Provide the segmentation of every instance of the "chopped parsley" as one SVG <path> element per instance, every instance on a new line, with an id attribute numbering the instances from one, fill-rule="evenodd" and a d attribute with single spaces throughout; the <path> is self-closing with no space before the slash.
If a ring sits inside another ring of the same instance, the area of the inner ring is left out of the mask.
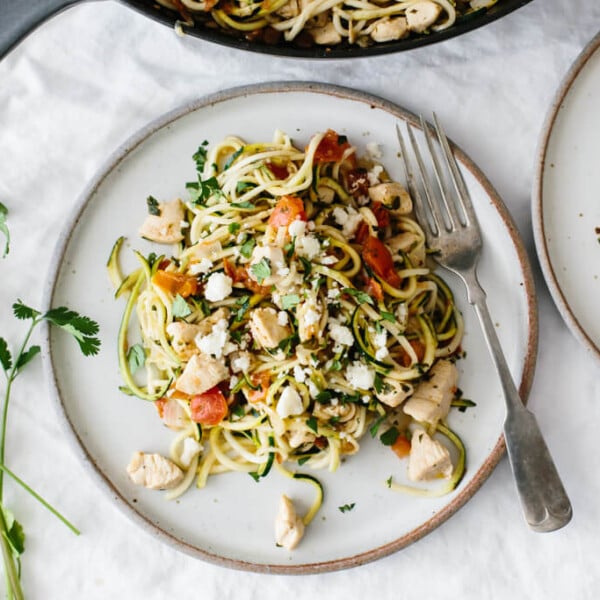
<path id="1" fill-rule="evenodd" d="M 355 507 L 355 503 L 351 503 L 340 506 L 339 505 L 338 509 L 340 512 L 345 513 L 350 511 Z"/>
<path id="2" fill-rule="evenodd" d="M 151 195 L 146 198 L 148 212 L 150 215 L 157 216 L 161 216 L 161 211 L 159 207 L 159 203 L 157 199 Z"/>
<path id="3" fill-rule="evenodd" d="M 240 248 L 240 253 L 243 257 L 247 258 L 251 258 L 250 257 L 254 248 L 256 244 L 256 242 L 254 238 L 249 238 L 248 240 L 244 242 Z"/>
<path id="4" fill-rule="evenodd" d="M 306 424 L 310 429 L 316 433 L 318 433 L 318 423 L 316 417 L 312 416 L 310 418 L 306 420 Z"/>
<path id="5" fill-rule="evenodd" d="M 372 298 L 365 292 L 351 288 L 343 288 L 342 292 L 352 296 L 356 299 L 359 304 L 363 304 L 365 303 L 373 305 L 374 304 Z"/>
<path id="6" fill-rule="evenodd" d="M 250 268 L 251 271 L 255 276 L 259 285 L 262 285 L 265 279 L 271 275 L 271 271 L 270 260 L 264 256 L 260 261 L 252 265 Z"/>
<path id="7" fill-rule="evenodd" d="M 5 241 L 3 249 L 0 252 L 0 257 L 4 258 L 8 255 L 9 251 L 10 239 L 10 234 L 6 223 L 8 212 L 8 210 L 6 206 L 0 202 L 0 233 L 4 234 Z"/>
<path id="8" fill-rule="evenodd" d="M 396 427 L 392 427 L 386 431 L 380 436 L 380 440 L 383 445 L 390 446 L 394 444 L 400 435 L 398 430 Z"/>
<path id="9" fill-rule="evenodd" d="M 173 302 L 172 307 L 172 313 L 174 317 L 184 318 L 190 315 L 192 311 L 186 300 L 179 294 L 177 294 Z"/>
<path id="10" fill-rule="evenodd" d="M 145 364 L 146 357 L 143 346 L 140 344 L 135 344 L 129 348 L 127 355 L 127 360 L 130 372 L 133 374 L 134 373 Z"/>
<path id="11" fill-rule="evenodd" d="M 300 303 L 300 298 L 298 294 L 288 294 L 281 297 L 281 302 L 283 310 L 287 310 Z"/>

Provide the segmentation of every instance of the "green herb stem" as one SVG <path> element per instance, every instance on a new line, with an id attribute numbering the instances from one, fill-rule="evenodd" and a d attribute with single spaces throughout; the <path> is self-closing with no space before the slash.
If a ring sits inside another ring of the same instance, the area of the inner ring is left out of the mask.
<path id="1" fill-rule="evenodd" d="M 22 487 L 37 500 L 48 510 L 68 527 L 75 535 L 80 535 L 80 531 L 67 519 L 42 497 L 7 467 L 0 463 L 0 470 L 8 475 L 17 483 Z"/>
<path id="2" fill-rule="evenodd" d="M 24 595 L 20 583 L 19 575 L 15 563 L 15 558 L 8 541 L 8 531 L 2 507 L 0 507 L 0 544 L 2 551 L 5 575 L 6 575 L 6 583 L 8 600 L 24 600 Z"/>

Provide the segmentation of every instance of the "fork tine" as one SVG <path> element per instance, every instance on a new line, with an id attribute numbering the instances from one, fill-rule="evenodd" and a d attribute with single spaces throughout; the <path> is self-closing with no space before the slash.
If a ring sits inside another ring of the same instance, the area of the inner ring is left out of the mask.
<path id="1" fill-rule="evenodd" d="M 469 193 L 461 173 L 459 169 L 454 155 L 450 148 L 448 140 L 444 131 L 435 113 L 433 113 L 434 124 L 437 136 L 442 149 L 446 164 L 456 191 L 456 196 L 459 204 L 464 216 L 466 225 L 470 225 L 477 226 L 477 219 Z"/>
<path id="2" fill-rule="evenodd" d="M 423 199 L 418 187 L 415 183 L 414 174 L 411 167 L 406 148 L 404 137 L 398 124 L 396 122 L 396 132 L 401 151 L 401 162 L 404 168 L 404 173 L 410 194 L 414 201 L 414 207 L 417 218 L 420 223 L 426 231 L 427 237 L 438 235 L 435 226 L 429 218 L 426 213 Z"/>
<path id="3" fill-rule="evenodd" d="M 411 126 L 407 124 L 407 129 L 412 147 L 419 170 L 420 178 L 425 192 L 425 196 L 430 215 L 435 226 L 434 235 L 438 236 L 444 227 L 445 229 L 445 224 L 432 186 L 417 142 Z"/>
<path id="4" fill-rule="evenodd" d="M 445 216 L 444 223 L 448 231 L 452 231 L 462 224 L 464 224 L 464 219 L 460 217 L 457 211 L 455 203 L 449 195 L 447 187 L 445 183 L 445 179 L 438 156 L 438 152 L 435 147 L 432 139 L 433 135 L 430 127 L 421 114 L 420 122 L 429 151 L 432 163 L 434 173 L 438 186 L 442 204 L 445 210 Z M 441 146 L 440 134 L 436 126 L 435 131 L 437 138 Z M 446 161 L 448 160 L 446 155 Z"/>

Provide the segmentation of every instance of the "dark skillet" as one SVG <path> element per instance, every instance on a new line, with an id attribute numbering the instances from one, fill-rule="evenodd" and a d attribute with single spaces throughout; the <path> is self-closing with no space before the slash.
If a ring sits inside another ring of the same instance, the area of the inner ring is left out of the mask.
<path id="1" fill-rule="evenodd" d="M 268 44 L 258 41 L 250 41 L 242 35 L 207 26 L 200 23 L 192 27 L 182 26 L 185 32 L 193 36 L 215 43 L 235 48 L 261 53 L 302 58 L 342 58 L 363 57 L 402 51 L 434 43 L 457 36 L 491 22 L 526 4 L 532 0 L 501 0 L 489 9 L 476 12 L 457 21 L 453 27 L 442 31 L 397 41 L 376 44 L 366 48 L 345 44 L 328 47 L 319 46 L 303 47 L 289 43 Z M 0 0 L 0 58 L 30 32 L 47 19 L 62 10 L 86 0 Z M 152 0 L 118 0 L 123 3 L 151 18 L 172 27 L 182 19 L 178 13 L 160 6 Z"/>

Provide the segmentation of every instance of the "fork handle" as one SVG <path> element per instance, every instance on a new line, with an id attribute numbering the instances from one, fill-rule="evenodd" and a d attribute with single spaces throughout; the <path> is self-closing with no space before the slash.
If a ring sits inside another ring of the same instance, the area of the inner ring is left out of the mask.
<path id="1" fill-rule="evenodd" d="M 468 300 L 474 307 L 483 329 L 484 335 L 500 378 L 505 398 L 507 413 L 504 425 L 504 434 L 509 459 L 526 521 L 534 531 L 547 532 L 561 528 L 571 520 L 572 514 L 571 504 L 534 415 L 524 406 L 512 377 L 487 306 L 485 293 L 479 284 L 474 270 L 462 274 L 469 291 Z"/>

